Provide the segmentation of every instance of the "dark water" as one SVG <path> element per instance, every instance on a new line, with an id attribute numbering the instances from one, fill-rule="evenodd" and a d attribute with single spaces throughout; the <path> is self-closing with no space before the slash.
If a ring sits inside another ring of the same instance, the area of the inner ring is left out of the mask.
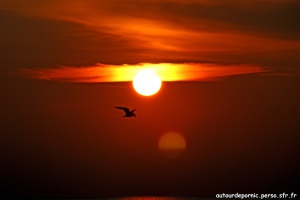
<path id="1" fill-rule="evenodd" d="M 203 199 L 203 198 L 187 197 L 153 197 L 149 196 L 151 197 L 145 197 L 142 196 L 138 197 L 130 197 L 118 198 L 118 200 L 190 200 Z"/>
<path id="2" fill-rule="evenodd" d="M 134 196 L 132 197 L 128 197 L 112 198 L 100 198 L 98 199 L 105 200 L 200 200 L 198 199 L 207 200 L 211 200 L 216 198 L 200 197 L 167 197 L 151 196 Z"/>

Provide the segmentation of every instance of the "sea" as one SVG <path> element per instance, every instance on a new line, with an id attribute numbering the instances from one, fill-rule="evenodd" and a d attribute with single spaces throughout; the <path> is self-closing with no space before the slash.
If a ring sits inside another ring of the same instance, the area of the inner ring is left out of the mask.
<path id="1" fill-rule="evenodd" d="M 218 198 L 213 197 L 182 197 L 164 196 L 133 196 L 131 197 L 125 197 L 107 198 L 87 198 L 87 200 L 214 200 Z M 77 197 L 76 200 L 78 200 Z"/>
<path id="2" fill-rule="evenodd" d="M 215 199 L 217 198 L 205 197 L 180 197 L 162 196 L 164 197 L 158 196 L 133 196 L 131 197 L 125 197 L 107 198 L 86 198 L 89 200 L 210 200 Z M 76 200 L 78 200 L 77 198 Z"/>

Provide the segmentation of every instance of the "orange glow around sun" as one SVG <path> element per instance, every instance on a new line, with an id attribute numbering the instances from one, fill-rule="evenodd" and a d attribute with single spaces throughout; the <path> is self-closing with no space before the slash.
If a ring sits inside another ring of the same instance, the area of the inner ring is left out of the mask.
<path id="1" fill-rule="evenodd" d="M 136 87 L 139 87 L 137 82 L 148 82 L 145 80 L 150 78 L 140 78 L 151 70 L 154 71 L 149 77 L 156 77 L 156 88 L 160 88 L 158 78 L 163 82 L 182 81 L 209 81 L 218 80 L 221 78 L 234 75 L 266 72 L 267 70 L 260 66 L 254 65 L 222 65 L 202 63 L 141 63 L 136 65 L 129 65 L 125 64 L 121 65 L 115 65 L 99 64 L 92 66 L 75 67 L 69 66 L 60 66 L 49 68 L 26 69 L 19 72 L 23 75 L 37 79 L 61 82 L 130 82 L 135 80 Z M 143 72 L 137 77 L 138 72 L 147 69 L 148 72 Z M 151 93 L 150 91 L 145 93 Z"/>

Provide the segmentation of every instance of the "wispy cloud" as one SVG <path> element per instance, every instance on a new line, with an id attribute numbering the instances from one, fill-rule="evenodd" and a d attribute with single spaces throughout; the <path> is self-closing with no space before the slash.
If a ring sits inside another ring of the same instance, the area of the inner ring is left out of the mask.
<path id="1" fill-rule="evenodd" d="M 71 67 L 61 66 L 53 68 L 28 69 L 20 71 L 22 75 L 33 78 L 43 80 L 63 82 L 123 82 L 132 81 L 136 73 L 140 70 L 146 68 L 154 69 L 163 81 L 207 81 L 218 80 L 225 77 L 235 75 L 249 74 L 266 72 L 267 70 L 260 66 L 248 65 L 221 65 L 201 63 L 158 63 L 154 64 L 150 63 L 142 63 L 137 65 L 112 65 L 98 64 L 94 66 L 76 67 Z"/>
<path id="2" fill-rule="evenodd" d="M 227 0 L 214 1 L 208 0 L 117 0 L 105 1 L 83 0 L 32 0 L 24 1 L 13 0 L 0 2 L 0 18 L 2 26 L 0 37 L 3 42 L 1 50 L 1 56 L 2 65 L 29 66 L 87 66 L 97 62 L 120 65 L 124 63 L 136 64 L 141 63 L 217 63 L 221 65 L 252 64 L 267 66 L 299 66 L 300 40 L 300 29 L 298 25 L 300 14 L 300 3 L 296 0 L 257 0 L 249 1 Z M 88 80 L 103 80 L 102 76 L 97 76 Z M 76 79 L 80 79 L 80 73 Z"/>

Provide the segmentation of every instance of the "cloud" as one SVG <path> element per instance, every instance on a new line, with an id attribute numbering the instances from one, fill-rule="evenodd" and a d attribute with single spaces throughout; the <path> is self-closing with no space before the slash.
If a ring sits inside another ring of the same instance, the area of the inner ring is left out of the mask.
<path id="1" fill-rule="evenodd" d="M 86 25 L 91 28 L 107 28 L 107 32 L 119 30 L 121 31 L 129 31 L 138 29 L 139 32 L 147 31 L 148 34 L 160 34 L 156 29 L 148 30 L 154 27 L 154 23 L 149 27 L 147 23 L 156 22 L 156 25 L 163 27 L 167 25 L 176 26 L 176 30 L 172 27 L 175 32 L 180 28 L 198 31 L 213 31 L 236 30 L 250 31 L 262 34 L 272 34 L 271 32 L 278 32 L 282 34 L 277 37 L 282 37 L 289 32 L 300 31 L 298 24 L 300 5 L 299 1 L 293 0 L 256 0 L 248 1 L 226 0 L 215 1 L 207 0 L 147 0 L 143 1 L 135 0 L 114 0 L 110 1 L 78 0 L 46 0 L 42 1 L 36 0 L 20 1 L 13 0 L 0 3 L 0 8 L 17 11 L 29 16 L 67 21 Z M 137 24 L 142 27 L 132 26 Z"/>
<path id="2" fill-rule="evenodd" d="M 279 61 L 288 58 L 294 66 L 299 64 L 297 56 L 300 52 L 300 30 L 298 24 L 300 9 L 300 3 L 293 0 L 270 0 L 236 1 L 222 0 L 218 1 L 204 0 L 114 0 L 110 1 L 80 0 L 29 0 L 25 2 L 12 0 L 0 3 L 0 8 L 12 13 L 4 15 L 3 30 L 10 30 L 2 38 L 8 51 L 4 51 L 3 55 L 13 52 L 17 54 L 19 59 L 27 63 L 36 62 L 37 58 L 41 61 L 34 66 L 42 66 L 44 61 L 48 66 L 63 65 L 71 66 L 88 65 L 98 62 L 116 64 L 129 63 L 133 64 L 142 63 L 169 63 L 196 62 L 232 64 L 255 63 L 261 65 L 277 65 Z M 16 24 L 22 24 L 20 29 L 14 30 L 10 24 L 10 15 L 17 15 Z M 14 58 L 8 55 L 3 58 L 9 64 L 16 62 Z M 26 50 L 19 51 L 20 47 L 26 46 Z M 24 17 L 20 20 L 20 15 Z M 15 32 L 20 34 L 10 34 Z"/>
<path id="3" fill-rule="evenodd" d="M 247 74 L 252 74 L 266 72 L 267 70 L 260 66 L 248 65 L 229 65 L 231 66 L 213 64 L 199 63 L 142 63 L 135 65 L 112 65 L 98 64 L 94 66 L 76 67 L 70 67 L 62 66 L 54 68 L 27 69 L 20 71 L 21 75 L 36 79 L 63 82 L 79 82 L 84 83 L 107 82 L 127 82 L 132 81 L 136 73 L 140 70 L 146 68 L 154 69 L 163 81 L 214 81 L 229 76 Z"/>

